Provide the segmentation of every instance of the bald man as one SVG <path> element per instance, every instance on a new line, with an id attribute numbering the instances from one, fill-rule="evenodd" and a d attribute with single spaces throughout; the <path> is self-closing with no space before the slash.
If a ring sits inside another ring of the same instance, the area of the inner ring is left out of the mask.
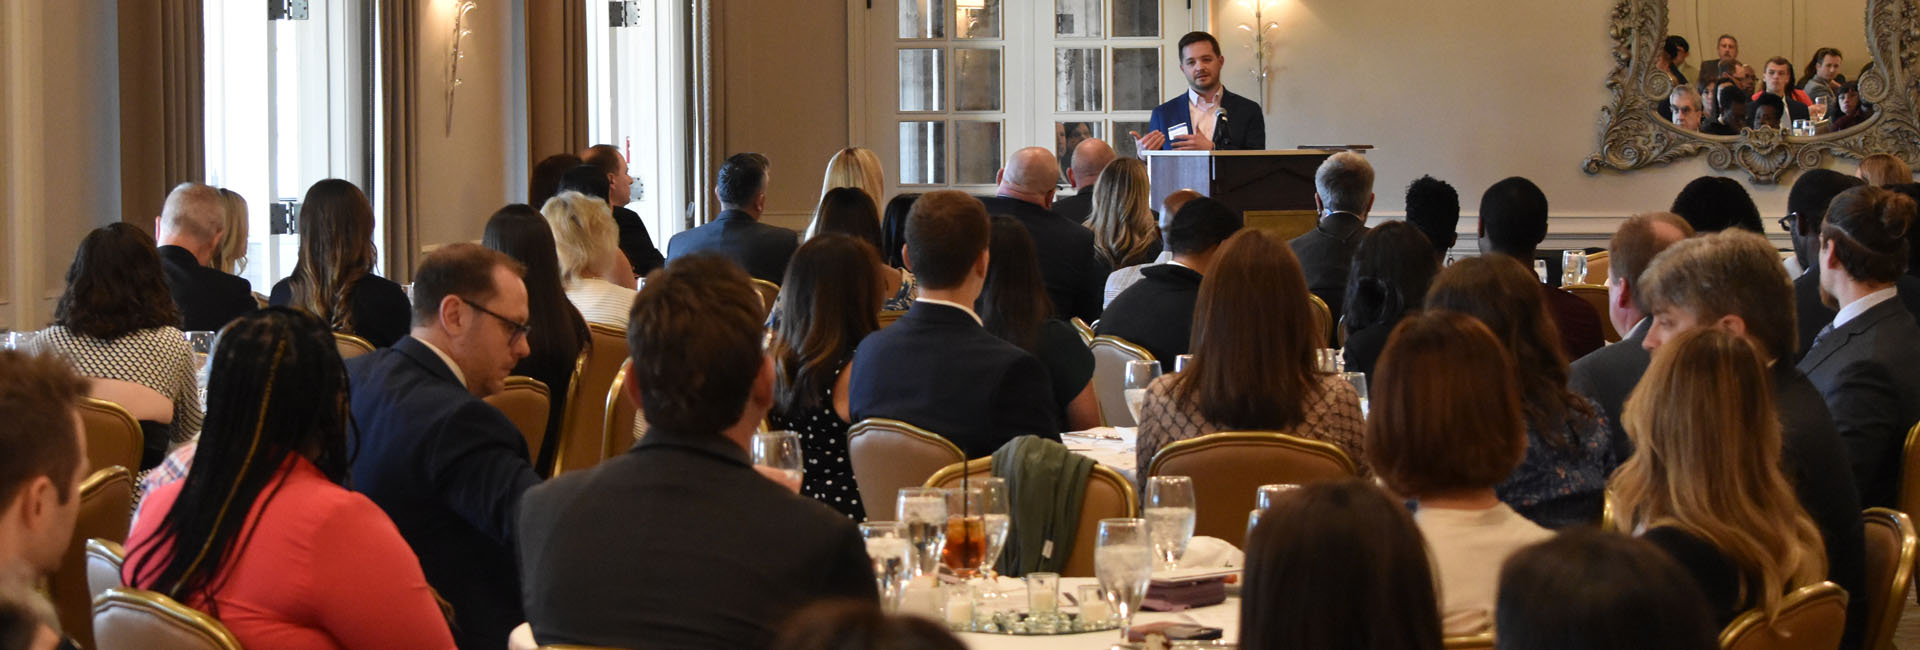
<path id="1" fill-rule="evenodd" d="M 199 183 L 188 182 L 176 186 L 169 194 L 155 223 L 158 252 L 173 299 L 183 316 L 183 331 L 217 331 L 231 320 L 258 308 L 248 280 L 205 266 L 225 231 L 225 202 L 219 190 Z"/>
<path id="2" fill-rule="evenodd" d="M 1092 207 L 1093 188 L 1104 169 L 1117 157 L 1110 144 L 1096 138 L 1087 138 L 1075 147 L 1067 174 L 1067 184 L 1075 189 L 1075 195 L 1058 199 L 1052 208 L 1055 213 L 1081 224 L 1088 222 Z"/>
<path id="3" fill-rule="evenodd" d="M 1602 410 L 1608 422 L 1614 452 L 1622 459 L 1632 452 L 1621 421 L 1625 401 L 1650 365 L 1651 355 L 1642 345 L 1653 321 L 1645 301 L 1640 294 L 1642 276 L 1655 257 L 1674 244 L 1695 235 L 1691 226 L 1680 216 L 1665 212 L 1637 214 L 1621 224 L 1609 241 L 1610 261 L 1606 283 L 1608 290 L 1608 317 L 1624 340 L 1591 352 L 1571 364 L 1569 385 L 1572 390 L 1593 400 Z"/>
<path id="4" fill-rule="evenodd" d="M 1051 150 L 1041 147 L 1027 147 L 1014 152 L 999 173 L 996 196 L 981 199 L 990 214 L 1015 218 L 1024 224 L 1035 241 L 1041 272 L 1057 318 L 1079 317 L 1088 322 L 1097 320 L 1102 308 L 1102 292 L 1108 268 L 1094 256 L 1092 232 L 1075 221 L 1052 212 L 1055 184 L 1060 175 L 1058 163 Z"/>

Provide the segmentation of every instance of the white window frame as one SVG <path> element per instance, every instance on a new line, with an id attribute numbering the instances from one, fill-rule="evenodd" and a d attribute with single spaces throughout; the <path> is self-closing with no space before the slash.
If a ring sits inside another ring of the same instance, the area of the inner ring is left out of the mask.
<path id="1" fill-rule="evenodd" d="M 688 123 L 689 91 L 688 37 L 691 12 L 688 3 L 641 2 L 638 25 L 611 28 L 610 5 L 606 0 L 576 0 L 586 2 L 588 134 L 592 144 L 612 144 L 628 155 L 628 173 L 635 178 L 634 199 L 627 205 L 645 222 L 656 247 L 665 252 L 668 237 L 683 230 L 689 205 L 694 199 L 689 172 L 693 161 Z"/>

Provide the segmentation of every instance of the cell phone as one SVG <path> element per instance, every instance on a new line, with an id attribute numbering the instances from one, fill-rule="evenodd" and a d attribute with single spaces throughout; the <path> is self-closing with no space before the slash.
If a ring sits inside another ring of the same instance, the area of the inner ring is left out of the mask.
<path id="1" fill-rule="evenodd" d="M 1144 641 L 1148 635 L 1157 634 L 1164 636 L 1169 641 L 1202 640 L 1217 640 L 1222 638 L 1223 632 L 1221 628 L 1171 621 L 1157 621 L 1133 626 L 1129 631 L 1129 640 L 1136 642 Z"/>

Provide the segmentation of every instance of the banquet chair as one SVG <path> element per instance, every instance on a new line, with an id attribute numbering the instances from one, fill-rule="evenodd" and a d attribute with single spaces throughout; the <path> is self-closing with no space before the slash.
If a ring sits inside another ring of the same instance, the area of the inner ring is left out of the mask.
<path id="1" fill-rule="evenodd" d="M 1604 340 L 1609 343 L 1621 341 L 1621 336 L 1612 323 L 1609 311 L 1609 296 L 1607 288 L 1603 285 L 1585 284 L 1572 284 L 1564 287 L 1565 290 L 1582 299 L 1595 310 L 1601 324 Z"/>
<path id="2" fill-rule="evenodd" d="M 127 539 L 131 522 L 134 488 L 133 477 L 125 467 L 115 466 L 96 471 L 81 483 L 77 497 L 80 501 L 74 529 L 59 568 L 48 579 L 47 590 L 61 625 L 83 647 L 94 648 L 90 625 L 91 609 L 90 573 L 86 556 L 88 543 L 95 538 L 122 543 Z"/>
<path id="3" fill-rule="evenodd" d="M 1137 425 L 1127 406 L 1124 396 L 1127 362 L 1137 360 L 1152 361 L 1156 360 L 1151 352 L 1138 345 L 1116 336 L 1100 335 L 1093 338 L 1090 343 L 1090 348 L 1095 361 L 1093 380 L 1095 395 L 1099 404 L 1103 423 L 1108 426 L 1132 427 Z"/>
<path id="4" fill-rule="evenodd" d="M 357 357 L 372 352 L 375 348 L 369 341 L 356 335 L 342 332 L 334 332 L 337 350 L 343 360 Z"/>
<path id="5" fill-rule="evenodd" d="M 892 324 L 905 314 L 905 310 L 881 310 L 878 315 L 878 327 L 884 328 Z"/>
<path id="6" fill-rule="evenodd" d="M 1719 645 L 1722 650 L 1803 650 L 1813 648 L 1837 648 L 1844 633 L 1848 597 L 1845 591 L 1831 582 L 1821 582 L 1798 589 L 1789 594 L 1780 602 L 1778 615 L 1769 623 L 1763 610 L 1750 610 L 1737 616 L 1719 635 Z"/>
<path id="7" fill-rule="evenodd" d="M 1244 539 L 1248 512 L 1254 508 L 1258 486 L 1270 484 L 1303 484 L 1357 476 L 1357 467 L 1343 451 L 1331 444 L 1273 432 L 1221 432 L 1171 443 L 1158 450 L 1143 476 L 1178 475 L 1192 477 L 1197 517 L 1194 534 L 1229 540 Z"/>
<path id="8" fill-rule="evenodd" d="M 602 460 L 604 441 L 605 396 L 629 355 L 625 329 L 598 323 L 589 323 L 592 344 L 577 360 L 569 387 L 559 442 L 548 476 L 557 476 L 564 472 L 588 468 Z"/>
<path id="9" fill-rule="evenodd" d="M 111 540 L 94 538 L 86 540 L 85 551 L 85 568 L 90 601 L 97 598 L 109 588 L 123 586 L 122 570 L 125 558 L 125 550 L 121 544 Z"/>
<path id="10" fill-rule="evenodd" d="M 1130 481 L 1107 465 L 1095 464 L 1088 476 L 1072 548 L 1068 552 L 1065 565 L 1060 574 L 1065 577 L 1094 577 L 1094 559 L 1100 520 L 1110 518 L 1131 518 L 1140 516 L 1134 489 Z M 971 481 L 991 476 L 993 459 L 989 456 L 961 463 L 948 465 L 937 472 L 924 483 L 925 488 L 951 488 L 960 486 L 963 473 Z"/>
<path id="11" fill-rule="evenodd" d="M 1070 318 L 1070 323 L 1084 344 L 1090 345 L 1093 339 L 1096 335 L 1094 328 L 1081 318 L 1077 316 Z"/>
<path id="12" fill-rule="evenodd" d="M 630 358 L 621 365 L 605 397 L 605 414 L 602 433 L 602 459 L 611 458 L 628 450 L 637 442 L 635 435 L 635 420 L 638 413 L 638 405 L 624 393 L 623 387 L 631 366 Z"/>
<path id="13" fill-rule="evenodd" d="M 958 446 L 943 437 L 903 421 L 870 417 L 855 424 L 848 431 L 848 456 L 861 498 L 871 518 L 885 521 L 893 516 L 899 488 L 919 487 L 943 467 L 966 460 L 964 453 Z"/>
<path id="14" fill-rule="evenodd" d="M 1863 596 L 1868 599 L 1864 646 L 1869 650 L 1892 650 L 1894 632 L 1900 616 L 1902 603 L 1913 576 L 1917 547 L 1920 543 L 1911 520 L 1906 514 L 1891 509 L 1875 507 L 1864 511 L 1866 583 Z"/>
<path id="15" fill-rule="evenodd" d="M 1587 254 L 1587 265 L 1586 282 L 1590 284 L 1599 284 L 1604 283 L 1610 270 L 1610 254 L 1607 250 Z"/>
<path id="16" fill-rule="evenodd" d="M 1904 444 L 1902 458 L 1902 466 L 1898 485 L 1897 510 L 1911 514 L 1920 513 L 1920 422 L 1909 428 Z"/>
<path id="17" fill-rule="evenodd" d="M 1330 309 L 1326 302 L 1318 295 L 1308 294 L 1310 307 L 1313 312 L 1313 322 L 1322 336 L 1316 343 L 1316 347 L 1342 347 L 1344 340 L 1343 328 L 1336 328 Z"/>
<path id="18" fill-rule="evenodd" d="M 775 305 L 780 289 L 779 284 L 763 279 L 753 278 L 752 283 L 754 288 L 759 295 L 763 303 L 763 309 L 760 315 L 761 320 L 765 321 Z"/>
<path id="19" fill-rule="evenodd" d="M 102 468 L 117 466 L 128 468 L 139 468 L 143 459 L 145 435 L 138 420 L 125 408 L 116 403 L 85 396 L 79 402 L 78 407 L 87 444 L 87 454 L 91 467 Z"/>
<path id="20" fill-rule="evenodd" d="M 99 644 L 86 646 L 100 650 L 242 650 L 240 643 L 221 623 L 201 612 L 185 606 L 164 595 L 155 592 L 115 586 L 93 601 L 91 628 Z M 66 628 L 70 634 L 76 631 L 72 628 Z"/>
<path id="21" fill-rule="evenodd" d="M 1447 650 L 1493 650 L 1495 643 L 1492 631 L 1475 635 L 1451 637 L 1443 638 L 1443 647 Z"/>
<path id="22" fill-rule="evenodd" d="M 485 402 L 501 411 L 523 435 L 531 458 L 538 458 L 543 443 L 550 414 L 550 389 L 545 383 L 531 377 L 515 375 L 505 378 L 503 390 L 483 398 Z"/>

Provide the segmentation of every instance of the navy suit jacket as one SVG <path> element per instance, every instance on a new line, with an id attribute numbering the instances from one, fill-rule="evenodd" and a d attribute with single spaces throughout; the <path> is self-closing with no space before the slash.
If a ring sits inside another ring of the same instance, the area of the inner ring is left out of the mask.
<path id="1" fill-rule="evenodd" d="M 992 335 L 962 309 L 926 302 L 917 302 L 895 323 L 866 337 L 852 360 L 849 393 L 851 414 L 854 421 L 878 417 L 904 421 L 946 437 L 973 459 L 989 455 L 1012 438 L 1030 434 L 1059 441 L 1060 424 L 1054 419 L 1057 408 L 1046 367 L 1034 356 Z"/>
<path id="2" fill-rule="evenodd" d="M 978 197 L 991 215 L 1012 217 L 1019 220 L 1033 238 L 1044 283 L 1054 308 L 1054 315 L 1061 320 L 1079 317 L 1090 323 L 1099 319 L 1103 308 L 1105 279 L 1110 271 L 1094 254 L 1092 231 L 1079 223 L 1033 203 L 1010 197 Z"/>
<path id="3" fill-rule="evenodd" d="M 775 283 L 783 283 L 786 266 L 798 246 L 798 234 L 791 230 L 762 223 L 744 211 L 724 210 L 714 221 L 674 235 L 669 241 L 667 261 L 691 254 L 705 252 L 717 253 L 735 262 L 755 278 Z"/>
<path id="4" fill-rule="evenodd" d="M 1216 150 L 1266 150 L 1266 138 L 1263 114 L 1258 104 L 1252 100 L 1223 89 L 1221 116 L 1216 124 L 1213 138 Z M 1155 108 L 1151 114 L 1148 129 L 1166 134 L 1168 128 L 1192 121 L 1188 91 L 1184 92 Z M 1168 135 L 1162 149 L 1173 149 L 1173 138 Z M 1197 133 L 1201 130 L 1195 125 L 1189 124 L 1189 132 Z"/>
<path id="5" fill-rule="evenodd" d="M 182 331 L 217 331 L 233 319 L 257 309 L 258 305 L 252 294 L 250 282 L 245 279 L 202 265 L 192 253 L 179 246 L 166 245 L 158 247 L 158 253 L 172 297 L 183 318 Z"/>
<path id="6" fill-rule="evenodd" d="M 428 583 L 455 607 L 455 638 L 462 650 L 498 650 L 511 629 L 524 620 L 513 552 L 516 511 L 521 493 L 540 481 L 531 465 L 524 438 L 504 414 L 467 391 L 444 361 L 425 345 L 409 336 L 388 347 L 348 361 L 352 416 L 359 433 L 353 440 L 351 487 L 369 497 L 385 511 L 417 555 Z"/>
<path id="7" fill-rule="evenodd" d="M 1909 429 L 1920 419 L 1920 326 L 1897 298 L 1868 309 L 1820 338 L 1797 366 L 1824 396 L 1841 439 L 1847 444 L 1855 480 L 1864 506 L 1896 507 L 1902 463 L 1902 447 Z"/>

